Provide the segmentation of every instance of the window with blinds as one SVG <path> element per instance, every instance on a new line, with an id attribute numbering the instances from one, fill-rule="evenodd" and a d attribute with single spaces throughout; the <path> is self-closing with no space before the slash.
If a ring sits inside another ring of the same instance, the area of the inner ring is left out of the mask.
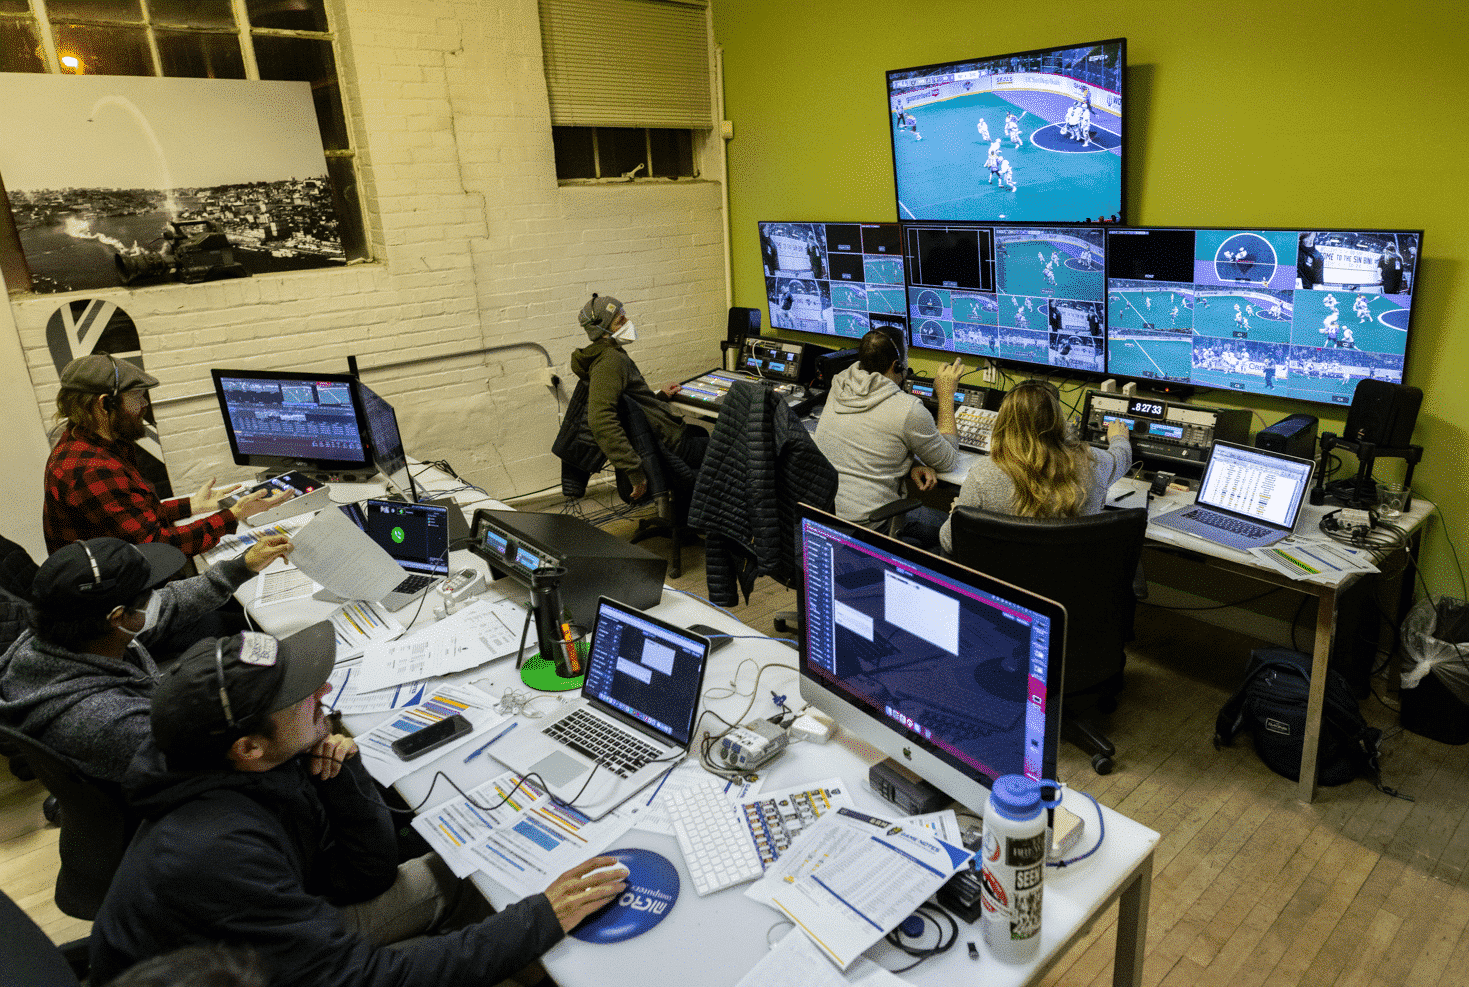
<path id="1" fill-rule="evenodd" d="M 698 175 L 694 148 L 712 128 L 712 109 L 708 9 L 705 0 L 539 0 L 540 21 L 558 180 L 630 180 L 691 178 Z"/>

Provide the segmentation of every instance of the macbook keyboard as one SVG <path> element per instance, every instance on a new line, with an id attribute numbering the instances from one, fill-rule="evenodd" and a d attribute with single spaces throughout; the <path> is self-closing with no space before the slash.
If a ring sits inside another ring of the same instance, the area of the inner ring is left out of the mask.
<path id="1" fill-rule="evenodd" d="M 1262 537 L 1270 533 L 1272 529 L 1267 528 L 1245 521 L 1219 515 L 1209 511 L 1197 510 L 1184 515 L 1188 518 L 1228 532 L 1252 538 Z"/>
<path id="2" fill-rule="evenodd" d="M 624 779 L 657 758 L 663 752 L 637 737 L 582 709 L 578 709 L 544 730 L 545 735 L 595 761 Z"/>
<path id="3" fill-rule="evenodd" d="M 407 577 L 396 586 L 393 592 L 400 594 L 415 594 L 430 585 L 440 577 L 436 575 L 415 574 Z"/>

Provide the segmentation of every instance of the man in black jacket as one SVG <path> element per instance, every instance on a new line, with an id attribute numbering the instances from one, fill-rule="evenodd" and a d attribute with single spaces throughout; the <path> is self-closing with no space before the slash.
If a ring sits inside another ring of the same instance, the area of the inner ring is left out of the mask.
<path id="1" fill-rule="evenodd" d="M 152 738 L 137 755 L 128 784 L 128 794 L 146 818 L 119 869 L 91 931 L 92 982 L 106 983 L 133 963 L 188 945 L 213 941 L 253 948 L 275 984 L 369 987 L 450 987 L 492 984 L 534 961 L 582 919 L 624 890 L 625 867 L 589 874 L 617 863 L 611 857 L 595 857 L 556 879 L 547 890 L 486 919 L 392 950 L 383 946 L 442 929 L 462 905 L 457 896 L 478 894 L 432 855 L 397 865 L 393 822 L 349 738 L 331 735 L 321 705 L 334 657 L 333 631 L 323 622 L 282 641 L 256 632 L 200 642 L 167 671 L 153 695 Z"/>

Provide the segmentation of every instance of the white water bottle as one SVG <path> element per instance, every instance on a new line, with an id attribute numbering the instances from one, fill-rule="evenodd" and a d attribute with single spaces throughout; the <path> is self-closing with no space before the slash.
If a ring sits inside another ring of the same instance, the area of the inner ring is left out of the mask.
<path id="1" fill-rule="evenodd" d="M 1047 847 L 1044 808 L 1059 803 L 1059 788 L 1055 801 L 1044 801 L 1041 792 L 1042 782 L 1012 773 L 998 778 L 993 784 L 984 819 L 982 850 L 982 933 L 989 950 L 996 958 L 1009 963 L 1025 963 L 1036 957 L 1040 946 L 1043 882 Z"/>

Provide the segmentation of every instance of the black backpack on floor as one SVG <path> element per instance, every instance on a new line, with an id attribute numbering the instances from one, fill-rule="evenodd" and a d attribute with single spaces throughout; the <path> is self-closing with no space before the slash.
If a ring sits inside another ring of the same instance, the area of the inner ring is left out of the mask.
<path id="1" fill-rule="evenodd" d="M 1285 648 L 1265 648 L 1252 651 L 1243 684 L 1224 706 L 1216 719 L 1214 742 L 1216 749 L 1230 744 L 1239 733 L 1249 727 L 1257 755 L 1272 771 L 1297 782 L 1304 740 L 1312 661 L 1311 656 Z M 1367 724 L 1344 676 L 1328 668 L 1322 727 L 1317 759 L 1317 782 L 1325 786 L 1341 785 L 1365 775 L 1381 790 L 1378 762 L 1381 732 Z"/>

